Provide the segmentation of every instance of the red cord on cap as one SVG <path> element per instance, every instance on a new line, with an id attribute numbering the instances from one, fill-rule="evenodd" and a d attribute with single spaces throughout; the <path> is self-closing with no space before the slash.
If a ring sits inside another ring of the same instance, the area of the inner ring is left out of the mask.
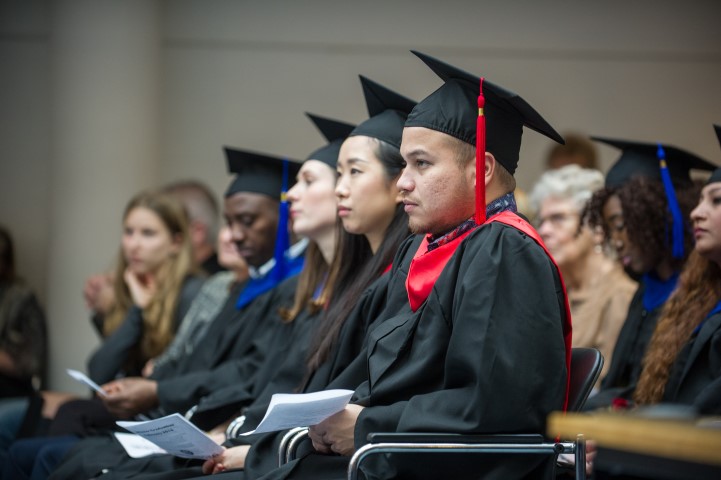
<path id="1" fill-rule="evenodd" d="M 483 82 L 484 78 L 480 78 L 480 91 L 478 99 L 478 106 L 477 129 L 476 134 L 477 138 L 476 143 L 476 172 L 475 195 L 475 221 L 478 226 L 485 222 L 486 218 L 485 189 L 485 162 L 486 140 L 486 134 L 484 108 L 485 100 L 483 93 Z"/>

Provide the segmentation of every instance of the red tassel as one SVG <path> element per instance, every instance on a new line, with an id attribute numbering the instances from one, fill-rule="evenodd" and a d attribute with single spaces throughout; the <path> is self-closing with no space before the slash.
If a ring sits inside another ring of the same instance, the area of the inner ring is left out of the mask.
<path id="1" fill-rule="evenodd" d="M 486 218 L 485 189 L 485 162 L 486 140 L 486 134 L 484 108 L 485 100 L 483 93 L 483 82 L 484 78 L 480 78 L 480 91 L 478 99 L 478 108 L 477 129 L 476 134 L 477 138 L 476 143 L 476 173 L 475 196 L 475 221 L 478 226 L 485 222 Z"/>

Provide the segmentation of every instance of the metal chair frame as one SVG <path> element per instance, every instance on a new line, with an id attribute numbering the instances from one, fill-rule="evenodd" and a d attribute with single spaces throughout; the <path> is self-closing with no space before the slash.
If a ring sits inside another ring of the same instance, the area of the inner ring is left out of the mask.
<path id="1" fill-rule="evenodd" d="M 510 453 L 547 455 L 574 454 L 576 480 L 586 480 L 586 444 L 583 435 L 579 434 L 574 441 L 564 441 L 548 442 L 540 435 L 477 435 L 396 433 L 390 434 L 376 433 L 369 435 L 369 443 L 358 449 L 351 458 L 348 469 L 348 480 L 357 480 L 360 464 L 370 456 L 381 453 L 430 453 L 434 452 L 467 453 Z M 582 408 L 601 372 L 605 360 L 596 348 L 573 348 L 572 353 L 571 391 L 569 393 L 569 411 L 577 411 Z M 297 448 L 308 436 L 308 429 L 303 426 L 288 432 L 281 443 L 279 458 L 280 465 L 295 459 Z M 583 364 L 584 371 L 573 370 L 574 359 Z"/>

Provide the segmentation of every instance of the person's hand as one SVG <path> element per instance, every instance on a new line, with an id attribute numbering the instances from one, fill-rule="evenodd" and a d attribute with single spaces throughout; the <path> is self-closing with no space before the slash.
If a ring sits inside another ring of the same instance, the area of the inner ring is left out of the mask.
<path id="1" fill-rule="evenodd" d="M 243 445 L 230 448 L 224 448 L 224 452 L 205 461 L 202 468 L 204 474 L 213 474 L 232 469 L 239 469 L 244 468 L 245 459 L 250 448 L 250 445 Z"/>
<path id="2" fill-rule="evenodd" d="M 104 273 L 90 276 L 85 282 L 83 290 L 83 295 L 87 308 L 95 312 L 102 314 L 107 314 L 110 310 L 115 301 L 113 286 L 113 277 L 112 273 Z"/>
<path id="3" fill-rule="evenodd" d="M 146 308 L 157 291 L 157 283 L 153 275 L 149 275 L 139 276 L 128 268 L 124 273 L 124 279 L 134 303 L 141 308 Z"/>
<path id="4" fill-rule="evenodd" d="M 143 368 L 141 373 L 144 378 L 147 378 L 151 376 L 154 370 L 154 359 L 149 359 L 146 363 Z"/>
<path id="5" fill-rule="evenodd" d="M 116 380 L 105 384 L 101 387 L 106 391 L 107 396 L 100 396 L 107 409 L 113 414 L 120 418 L 129 418 L 137 414 L 149 410 L 158 405 L 157 392 L 157 382 L 139 377 L 129 377 Z"/>
<path id="6" fill-rule="evenodd" d="M 353 404 L 348 404 L 344 410 L 335 414 L 309 429 L 309 435 L 314 447 L 318 452 L 327 454 L 334 453 L 346 456 L 352 455 L 355 450 L 354 437 L 355 426 L 357 419 L 364 407 Z"/>
<path id="7" fill-rule="evenodd" d="M 211 429 L 210 431 L 206 432 L 209 437 L 218 444 L 221 445 L 226 441 L 226 432 L 227 428 L 233 419 L 228 419 L 227 421 L 220 424 Z"/>
<path id="8" fill-rule="evenodd" d="M 597 454 L 597 445 L 595 441 L 591 440 L 586 440 L 586 463 L 585 467 L 587 477 L 588 476 L 592 475 L 595 458 Z M 575 455 L 571 454 L 562 454 L 558 456 L 558 463 L 565 466 L 572 468 L 575 466 Z"/>

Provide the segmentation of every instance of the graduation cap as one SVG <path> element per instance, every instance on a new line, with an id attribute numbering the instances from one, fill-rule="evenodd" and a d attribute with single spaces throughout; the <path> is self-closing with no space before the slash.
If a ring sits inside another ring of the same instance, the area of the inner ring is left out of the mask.
<path id="1" fill-rule="evenodd" d="M 224 147 L 229 172 L 236 175 L 225 193 L 225 198 L 240 192 L 250 192 L 264 194 L 279 200 L 283 190 L 284 164 L 287 164 L 289 187 L 293 184 L 300 167 L 299 162 L 272 156 L 252 151 L 236 149 L 229 147 Z"/>
<path id="2" fill-rule="evenodd" d="M 476 187 L 476 223 L 482 223 L 485 218 L 485 191 L 482 170 L 486 151 L 491 153 L 506 170 L 513 175 L 518 164 L 522 133 L 525 126 L 562 144 L 564 140 L 539 113 L 517 94 L 423 53 L 411 51 L 417 56 L 443 80 L 444 84 L 418 104 L 413 110 L 406 121 L 405 127 L 424 127 L 447 134 L 476 147 L 477 182 Z"/>
<path id="3" fill-rule="evenodd" d="M 347 123 L 316 115 L 306 112 L 306 116 L 312 121 L 329 143 L 311 153 L 306 160 L 318 160 L 325 163 L 335 170 L 340 148 L 343 142 L 353 130 L 355 126 Z"/>
<path id="4" fill-rule="evenodd" d="M 417 103 L 363 76 L 359 75 L 368 111 L 370 118 L 358 125 L 349 136 L 363 135 L 381 140 L 394 146 L 400 148 L 402 133 L 407 116 Z"/>
<path id="5" fill-rule="evenodd" d="M 610 145 L 622 150 L 622 154 L 606 174 L 606 187 L 619 187 L 635 176 L 643 176 L 659 180 L 662 180 L 662 172 L 659 166 L 658 150 L 660 145 L 665 153 L 665 161 L 671 181 L 678 186 L 691 183 L 689 171 L 693 169 L 706 170 L 712 170 L 716 168 L 713 164 L 692 153 L 672 145 L 615 139 L 602 137 L 592 136 L 592 140 Z"/>
<path id="6" fill-rule="evenodd" d="M 712 174 L 706 183 L 708 184 L 710 183 L 721 182 L 721 168 L 717 168 Z M 715 132 L 720 145 L 721 147 L 721 125 L 714 125 Z"/>
<path id="7" fill-rule="evenodd" d="M 669 209 L 673 217 L 672 234 L 672 256 L 679 259 L 684 257 L 683 235 L 685 222 L 675 193 L 674 184 L 679 186 L 692 184 L 689 173 L 690 169 L 714 170 L 714 165 L 692 153 L 671 145 L 657 144 L 643 142 L 613 139 L 591 136 L 593 140 L 613 146 L 622 150 L 622 154 L 606 175 L 606 186 L 612 188 L 621 186 L 634 177 L 643 176 L 662 181 L 665 191 Z"/>

